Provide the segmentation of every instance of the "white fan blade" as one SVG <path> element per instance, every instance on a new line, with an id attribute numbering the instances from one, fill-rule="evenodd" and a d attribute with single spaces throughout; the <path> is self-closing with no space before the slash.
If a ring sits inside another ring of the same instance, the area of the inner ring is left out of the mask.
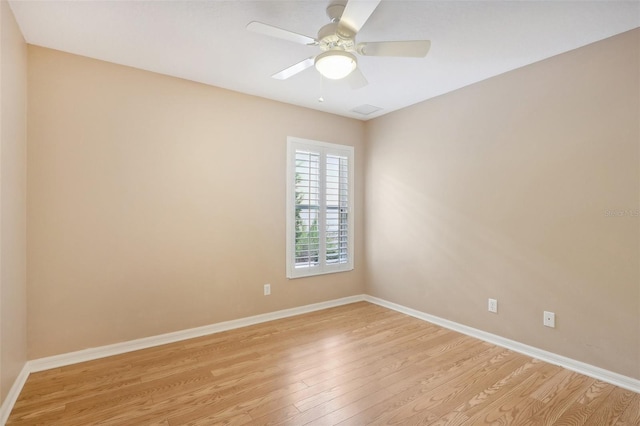
<path id="1" fill-rule="evenodd" d="M 381 0 L 349 0 L 340 19 L 338 33 L 348 34 L 350 33 L 353 35 L 359 31 L 369 18 L 379 4 Z M 340 29 L 346 27 L 349 31 L 340 31 Z"/>
<path id="2" fill-rule="evenodd" d="M 314 45 L 317 43 L 315 39 L 308 36 L 296 33 L 270 25 L 256 21 L 252 21 L 245 27 L 250 31 L 261 34 L 290 41 L 295 43 L 309 45 Z"/>
<path id="3" fill-rule="evenodd" d="M 355 70 L 350 73 L 346 79 L 350 87 L 355 90 L 363 87 L 369 84 L 367 80 L 362 72 L 358 66 Z"/>
<path id="4" fill-rule="evenodd" d="M 314 57 L 309 57 L 300 62 L 297 63 L 273 75 L 272 74 L 272 78 L 280 80 L 284 80 L 289 78 L 294 75 L 299 73 L 314 65 Z"/>
<path id="5" fill-rule="evenodd" d="M 427 40 L 417 40 L 413 41 L 397 41 L 375 42 L 368 42 L 358 43 L 356 49 L 359 54 L 366 56 L 384 56 L 407 57 L 425 57 L 429 51 L 431 43 Z"/>

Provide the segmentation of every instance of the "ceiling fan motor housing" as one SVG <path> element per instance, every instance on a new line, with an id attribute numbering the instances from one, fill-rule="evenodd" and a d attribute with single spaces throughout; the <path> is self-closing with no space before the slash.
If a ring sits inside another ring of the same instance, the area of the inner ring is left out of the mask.
<path id="1" fill-rule="evenodd" d="M 321 49 L 325 51 L 330 50 L 336 50 L 353 51 L 355 48 L 355 35 L 353 32 L 349 33 L 349 30 L 344 28 L 339 28 L 339 22 L 331 22 L 320 29 L 318 33 L 318 44 Z"/>

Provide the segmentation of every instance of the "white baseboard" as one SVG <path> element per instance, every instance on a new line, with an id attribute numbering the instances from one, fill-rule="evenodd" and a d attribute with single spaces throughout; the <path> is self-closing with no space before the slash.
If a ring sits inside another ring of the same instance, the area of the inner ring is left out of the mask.
<path id="1" fill-rule="evenodd" d="M 609 383 L 640 394 L 640 380 L 626 376 L 566 357 L 480 330 L 432 315 L 369 295 L 365 295 L 364 300 L 408 315 L 464 334 L 514 351 L 567 369 Z"/>
<path id="2" fill-rule="evenodd" d="M 23 387 L 26 382 L 30 372 L 26 363 L 23 367 L 18 376 L 14 382 L 0 408 L 0 425 L 5 425 L 13 407 Z"/>
<path id="3" fill-rule="evenodd" d="M 248 317 L 223 322 L 140 339 L 72 352 L 64 354 L 28 361 L 29 371 L 36 372 L 106 357 L 125 353 L 212 334 L 266 322 L 357 302 L 365 300 L 365 295 L 356 295 L 319 303 Z"/>

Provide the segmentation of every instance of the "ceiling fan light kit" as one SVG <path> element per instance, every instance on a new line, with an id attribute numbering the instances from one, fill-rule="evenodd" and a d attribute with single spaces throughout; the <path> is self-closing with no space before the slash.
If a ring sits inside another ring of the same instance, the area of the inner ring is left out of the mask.
<path id="1" fill-rule="evenodd" d="M 316 56 L 315 61 L 315 66 L 322 76 L 335 80 L 347 77 L 357 66 L 357 61 L 355 56 L 349 52 L 341 51 L 326 51 Z"/>
<path id="2" fill-rule="evenodd" d="M 352 74 L 350 85 L 355 89 L 365 86 L 367 81 L 358 66 L 355 54 L 366 56 L 425 57 L 431 44 L 428 40 L 398 41 L 366 42 L 356 43 L 356 35 L 372 14 L 381 0 L 336 0 L 329 4 L 326 10 L 330 23 L 322 27 L 319 31 L 316 39 L 267 24 L 255 21 L 248 24 L 246 29 L 265 35 L 320 48 L 323 52 L 313 57 L 307 58 L 272 75 L 275 79 L 284 80 L 305 70 L 313 65 L 323 77 L 334 80 L 342 79 Z"/>

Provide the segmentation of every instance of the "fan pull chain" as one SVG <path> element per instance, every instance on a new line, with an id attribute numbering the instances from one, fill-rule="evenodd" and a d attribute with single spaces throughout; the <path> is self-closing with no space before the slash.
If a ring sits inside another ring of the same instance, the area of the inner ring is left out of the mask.
<path id="1" fill-rule="evenodd" d="M 320 73 L 320 95 L 318 99 L 319 104 L 320 103 L 324 102 L 324 96 L 323 98 L 324 88 L 324 78 Z"/>

